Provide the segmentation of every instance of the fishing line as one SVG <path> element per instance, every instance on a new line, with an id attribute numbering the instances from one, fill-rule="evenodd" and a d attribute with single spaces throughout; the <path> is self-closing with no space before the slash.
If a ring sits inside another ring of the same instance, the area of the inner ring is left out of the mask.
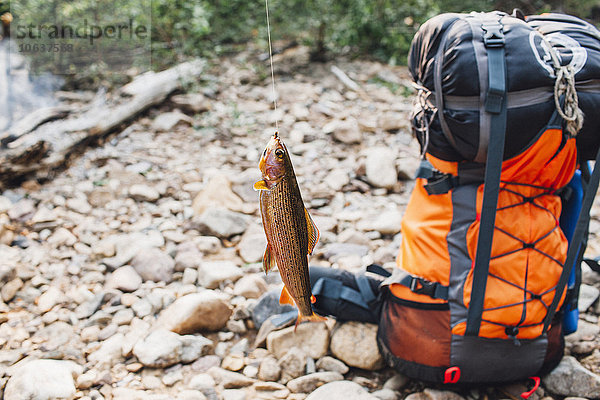
<path id="1" fill-rule="evenodd" d="M 279 129 L 278 124 L 277 105 L 277 101 L 275 85 L 274 74 L 273 61 L 273 57 L 271 39 L 270 26 L 269 11 L 268 0 L 265 0 L 265 4 L 267 25 L 268 40 L 269 52 L 270 66 L 271 74 L 272 92 L 274 107 L 275 114 L 276 134 L 277 136 Z"/>

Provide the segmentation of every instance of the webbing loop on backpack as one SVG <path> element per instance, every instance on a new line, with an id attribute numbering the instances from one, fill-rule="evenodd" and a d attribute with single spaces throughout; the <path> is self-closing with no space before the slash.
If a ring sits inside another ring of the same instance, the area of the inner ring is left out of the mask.
<path id="1" fill-rule="evenodd" d="M 488 276 L 499 191 L 503 158 L 506 126 L 506 85 L 506 66 L 503 29 L 499 18 L 494 20 L 485 21 L 482 25 L 484 44 L 487 50 L 488 66 L 488 90 L 485 105 L 485 111 L 491 114 L 490 138 L 488 143 L 483 195 L 483 200 L 479 233 L 473 270 L 473 279 L 471 296 L 468 310 L 465 335 L 472 336 L 477 336 L 481 325 L 485 294 Z"/>

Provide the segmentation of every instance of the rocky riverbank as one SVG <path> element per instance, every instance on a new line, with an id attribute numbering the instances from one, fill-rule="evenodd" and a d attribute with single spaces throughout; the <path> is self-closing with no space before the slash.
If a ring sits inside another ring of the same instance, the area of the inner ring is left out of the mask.
<path id="1" fill-rule="evenodd" d="M 276 329 L 270 314 L 283 311 L 276 302 L 281 284 L 277 271 L 264 276 L 260 263 L 265 244 L 253 182 L 259 178 L 258 159 L 278 119 L 281 134 L 292 154 L 301 191 L 322 236 L 310 262 L 354 272 L 373 262 L 392 268 L 400 241 L 400 220 L 409 196 L 420 150 L 410 134 L 408 119 L 411 92 L 406 70 L 371 62 L 340 62 L 336 64 L 360 87 L 352 89 L 331 71 L 332 64 L 309 64 L 306 49 L 296 47 L 276 57 L 278 111 L 271 110 L 272 95 L 263 64 L 257 64 L 249 53 L 221 60 L 195 85 L 132 123 L 102 146 L 88 151 L 48 183 L 25 182 L 21 187 L 4 191 L 0 197 L 0 388 L 5 399 L 178 399 L 182 400 L 319 399 L 493 399 L 518 398 L 526 383 L 450 391 L 410 380 L 385 367 L 375 343 L 376 326 L 356 323 L 313 323 Z M 580 330 L 567 338 L 569 354 L 531 399 L 600 398 L 599 276 L 586 269 L 583 279 Z M 590 254 L 600 253 L 598 237 L 590 237 Z M 600 208 L 595 208 L 591 231 L 598 232 Z"/>

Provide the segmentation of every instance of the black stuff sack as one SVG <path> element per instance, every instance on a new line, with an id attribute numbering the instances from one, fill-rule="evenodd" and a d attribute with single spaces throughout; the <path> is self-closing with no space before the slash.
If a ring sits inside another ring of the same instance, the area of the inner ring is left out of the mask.
<path id="1" fill-rule="evenodd" d="M 557 29 L 573 43 L 579 43 L 577 53 L 586 52 L 586 61 L 576 74 L 577 83 L 581 83 L 580 107 L 588 119 L 581 141 L 582 146 L 596 145 L 584 153 L 594 156 L 600 140 L 597 110 L 600 104 L 600 92 L 597 87 L 600 52 L 596 29 L 573 17 L 563 19 L 549 16 L 528 17 L 526 21 L 500 12 L 491 13 L 441 14 L 423 24 L 413 39 L 408 60 L 410 72 L 419 91 L 412 119 L 413 129 L 424 151 L 443 160 L 485 162 L 491 123 L 490 114 L 485 112 L 485 102 L 489 95 L 488 58 L 487 46 L 493 46 L 494 29 L 501 25 L 506 64 L 507 114 L 504 160 L 517 155 L 530 145 L 542 131 L 556 109 L 555 92 L 557 58 L 562 65 L 570 62 L 558 41 L 550 45 Z M 571 32 L 571 25 L 577 25 L 577 32 Z M 493 38 L 487 44 L 486 35 Z M 551 57 L 550 50 L 559 57 Z"/>

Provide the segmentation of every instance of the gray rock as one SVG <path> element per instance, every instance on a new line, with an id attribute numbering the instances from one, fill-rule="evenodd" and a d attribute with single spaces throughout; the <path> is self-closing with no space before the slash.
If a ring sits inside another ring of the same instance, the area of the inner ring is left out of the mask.
<path id="1" fill-rule="evenodd" d="M 287 351 L 293 347 L 297 347 L 303 350 L 310 357 L 317 359 L 325 355 L 329 347 L 329 331 L 324 323 L 316 323 L 312 322 L 298 325 L 297 328 L 293 327 L 289 327 L 278 331 L 271 332 L 267 337 L 267 349 L 278 358 L 281 358 Z"/>
<path id="2" fill-rule="evenodd" d="M 176 400 L 207 400 L 206 396 L 202 393 L 198 391 L 194 390 L 183 390 L 178 393 L 176 397 Z"/>
<path id="3" fill-rule="evenodd" d="M 90 370 L 85 373 L 82 374 L 77 377 L 76 385 L 77 389 L 81 390 L 85 390 L 88 389 L 93 386 L 93 385 L 96 381 L 98 377 L 98 373 L 94 370 Z"/>
<path id="4" fill-rule="evenodd" d="M 114 269 L 123 265 L 130 261 L 139 253 L 146 249 L 163 246 L 165 243 L 164 238 L 158 230 L 152 230 L 145 233 L 136 232 L 134 233 L 122 235 L 112 235 L 102 241 L 105 241 L 104 246 L 108 247 L 111 243 L 115 248 L 116 256 L 109 258 L 103 260 L 103 263 Z"/>
<path id="5" fill-rule="evenodd" d="M 230 354 L 226 355 L 221 364 L 221 368 L 236 372 L 241 370 L 245 367 L 244 357 L 243 353 L 238 353 L 230 352 Z M 246 376 L 248 375 L 243 374 Z"/>
<path id="6" fill-rule="evenodd" d="M 33 337 L 36 343 L 43 342 L 45 350 L 50 351 L 56 350 L 67 344 L 70 344 L 64 347 L 77 347 L 78 342 L 74 335 L 75 335 L 75 331 L 72 325 L 62 321 L 56 321 L 42 328 L 34 333 Z"/>
<path id="7" fill-rule="evenodd" d="M 33 216 L 36 210 L 34 202 L 30 199 L 22 199 L 12 205 L 12 206 L 8 211 L 8 216 L 13 220 L 20 221 L 24 221 Z"/>
<path id="8" fill-rule="evenodd" d="M 313 358 L 309 357 L 307 357 L 306 360 L 306 366 L 305 370 L 307 374 L 309 374 L 317 372 L 315 360 Z"/>
<path id="9" fill-rule="evenodd" d="M 57 304 L 63 299 L 64 295 L 60 289 L 54 286 L 50 286 L 37 300 L 37 304 L 39 309 L 43 314 L 49 311 Z"/>
<path id="10" fill-rule="evenodd" d="M 289 381 L 287 384 L 289 390 L 294 393 L 311 393 L 320 386 L 324 385 L 331 382 L 338 381 L 343 381 L 344 377 L 340 374 L 336 372 L 316 372 L 316 373 L 305 375 Z"/>
<path id="11" fill-rule="evenodd" d="M 123 361 L 122 350 L 124 339 L 124 335 L 121 333 L 117 333 L 112 336 L 103 342 L 99 349 L 95 351 L 88 356 L 88 360 L 96 365 L 96 368 L 102 369 L 109 368 L 118 363 Z"/>
<path id="12" fill-rule="evenodd" d="M 23 400 L 28 399 L 41 400 L 72 399 L 75 395 L 76 391 L 74 378 L 81 374 L 83 369 L 81 366 L 71 361 L 45 359 L 26 362 L 22 365 L 17 365 L 5 388 L 4 395 L 4 400 Z"/>
<path id="13" fill-rule="evenodd" d="M 244 400 L 247 398 L 246 393 L 243 389 L 226 389 L 221 393 L 223 400 Z"/>
<path id="14" fill-rule="evenodd" d="M 206 98 L 203 94 L 199 93 L 184 93 L 186 94 L 175 95 L 170 98 L 170 101 L 174 103 L 178 107 L 179 107 L 184 111 L 191 113 L 198 113 L 212 109 L 212 100 Z"/>
<path id="15" fill-rule="evenodd" d="M 54 232 L 47 240 L 48 243 L 53 245 L 57 247 L 65 245 L 69 246 L 73 246 L 77 242 L 77 238 L 72 232 L 67 229 L 63 227 L 58 227 Z"/>
<path id="16" fill-rule="evenodd" d="M 321 358 L 316 362 L 316 367 L 321 371 L 329 371 L 338 372 L 344 374 L 349 371 L 349 367 L 341 361 L 335 358 L 329 356 L 325 356 Z"/>
<path id="17" fill-rule="evenodd" d="M 325 256 L 329 261 L 335 261 L 339 258 L 351 255 L 356 255 L 361 257 L 367 254 L 369 250 L 367 246 L 349 243 L 332 243 L 326 247 Z"/>
<path id="18" fill-rule="evenodd" d="M 8 197 L 1 195 L 0 196 L 0 213 L 4 213 L 8 211 L 12 206 L 12 202 L 11 201 Z"/>
<path id="19" fill-rule="evenodd" d="M 228 282 L 234 282 L 241 278 L 243 274 L 242 269 L 233 262 L 224 260 L 222 261 L 206 261 L 201 263 L 198 272 L 198 283 L 204 287 L 210 289 L 215 289 L 219 287 L 221 283 Z"/>
<path id="20" fill-rule="evenodd" d="M 199 232 L 206 235 L 215 236 L 221 238 L 226 238 L 243 233 L 245 231 L 248 224 L 248 216 L 222 208 L 216 207 L 211 207 L 206 209 L 195 221 L 198 227 Z"/>
<path id="21" fill-rule="evenodd" d="M 359 124 L 354 118 L 350 118 L 342 121 L 335 121 L 327 125 L 323 128 L 326 133 L 331 132 L 334 139 L 338 141 L 347 144 L 361 143 L 362 139 L 362 133 Z"/>
<path id="22" fill-rule="evenodd" d="M 390 188 L 394 186 L 398 180 L 398 175 L 396 170 L 395 161 L 396 155 L 393 151 L 386 147 L 375 147 L 370 149 L 367 151 L 366 164 L 366 177 L 368 182 L 375 187 Z"/>
<path id="23" fill-rule="evenodd" d="M 255 380 L 247 377 L 240 373 L 230 371 L 217 367 L 212 367 L 206 372 L 211 375 L 217 384 L 220 384 L 223 388 L 228 389 L 235 389 L 244 387 L 252 385 L 255 381 Z"/>
<path id="24" fill-rule="evenodd" d="M 185 268 L 184 272 L 183 270 L 182 283 L 185 285 L 194 285 L 197 281 L 198 276 L 198 272 L 197 269 L 191 268 Z"/>
<path id="25" fill-rule="evenodd" d="M 228 320 L 226 324 L 226 328 L 231 332 L 233 333 L 242 334 L 246 332 L 247 330 L 245 324 L 243 320 Z"/>
<path id="26" fill-rule="evenodd" d="M 207 290 L 200 293 L 195 293 L 186 295 L 178 299 L 163 311 L 157 323 L 171 331 L 182 334 L 192 333 L 202 331 L 216 331 L 222 329 L 226 324 L 232 313 L 232 310 L 223 294 L 211 290 Z"/>
<path id="27" fill-rule="evenodd" d="M 16 270 L 14 267 L 7 265 L 0 265 L 0 283 L 3 284 L 15 278 L 16 276 Z"/>
<path id="28" fill-rule="evenodd" d="M 0 296 L 4 302 L 8 302 L 14 298 L 16 294 L 23 286 L 23 282 L 20 278 L 16 278 L 4 284 L 0 290 Z"/>
<path id="29" fill-rule="evenodd" d="M 236 212 L 242 212 L 251 213 L 256 209 L 253 205 L 243 201 L 231 188 L 231 181 L 224 175 L 220 174 L 212 177 L 193 200 L 192 207 L 195 215 L 201 215 L 212 208 L 218 208 L 230 210 Z M 251 186 L 252 182 L 248 182 L 248 185 Z M 258 197 L 255 192 L 255 199 Z"/>
<path id="30" fill-rule="evenodd" d="M 398 400 L 400 397 L 398 393 L 390 389 L 383 389 L 375 391 L 370 394 L 380 400 Z"/>
<path id="31" fill-rule="evenodd" d="M 358 222 L 357 227 L 364 231 L 376 231 L 384 235 L 393 235 L 399 232 L 401 228 L 402 214 L 400 211 L 394 210 L 385 210 L 376 216 L 362 219 Z"/>
<path id="32" fill-rule="evenodd" d="M 184 271 L 186 269 L 197 269 L 201 262 L 203 255 L 194 244 L 194 247 L 183 251 L 179 251 L 175 257 L 175 271 L 180 272 Z"/>
<path id="33" fill-rule="evenodd" d="M 110 288 L 115 288 L 124 292 L 132 292 L 136 290 L 141 286 L 142 282 L 142 278 L 132 266 L 126 265 L 115 270 L 108 279 L 105 285 Z"/>
<path id="34" fill-rule="evenodd" d="M 283 399 L 287 398 L 290 394 L 289 388 L 288 390 L 286 386 L 275 382 L 257 382 L 252 386 L 258 398 L 277 399 Z"/>
<path id="35" fill-rule="evenodd" d="M 242 373 L 247 377 L 255 379 L 258 378 L 258 372 L 259 368 L 257 366 L 253 365 L 247 365 L 243 368 Z"/>
<path id="36" fill-rule="evenodd" d="M 585 284 L 580 285 L 580 290 L 578 302 L 578 306 L 579 312 L 586 312 L 588 308 L 592 306 L 596 301 L 600 295 L 600 290 L 596 287 Z"/>
<path id="37" fill-rule="evenodd" d="M 213 342 L 210 340 L 201 336 L 194 336 L 190 335 L 182 336 L 170 331 L 162 329 L 159 329 L 152 332 L 147 336 L 136 343 L 133 349 L 133 354 L 137 357 L 140 362 L 146 366 L 158 368 L 164 368 L 181 362 L 188 363 L 193 361 L 212 348 Z"/>
<path id="38" fill-rule="evenodd" d="M 79 197 L 75 197 L 77 198 L 71 198 L 66 201 L 66 207 L 78 213 L 83 214 L 88 214 L 92 211 L 92 207 L 91 206 L 85 198 Z"/>
<path id="39" fill-rule="evenodd" d="M 132 320 L 134 317 L 134 313 L 132 309 L 128 308 L 117 311 L 114 315 L 112 323 L 118 326 L 125 325 L 129 325 Z"/>
<path id="40" fill-rule="evenodd" d="M 394 391 L 398 391 L 405 387 L 408 382 L 409 382 L 409 378 L 408 378 L 404 375 L 397 373 L 386 381 L 383 386 L 384 389 L 389 389 Z"/>
<path id="41" fill-rule="evenodd" d="M 341 243 L 348 243 L 365 246 L 370 246 L 371 241 L 367 235 L 352 228 L 350 228 L 341 232 L 338 236 L 337 241 Z"/>
<path id="42" fill-rule="evenodd" d="M 555 369 L 543 378 L 544 385 L 547 390 L 555 394 L 562 396 L 568 396 L 590 398 L 597 399 L 600 395 L 600 376 L 584 368 L 574 357 L 566 356 Z"/>
<path id="43" fill-rule="evenodd" d="M 355 322 L 347 322 L 338 326 L 334 331 L 332 335 L 330 349 L 333 355 L 347 364 L 347 365 L 368 370 L 376 370 L 384 367 L 384 362 L 378 348 L 376 336 L 377 332 L 377 325 Z"/>
<path id="44" fill-rule="evenodd" d="M 243 260 L 248 263 L 254 263 L 262 260 L 266 244 L 266 237 L 261 227 L 257 225 L 251 225 L 245 232 L 237 246 L 238 253 Z"/>
<path id="45" fill-rule="evenodd" d="M 104 297 L 104 293 L 98 293 L 89 300 L 82 303 L 75 309 L 75 316 L 80 319 L 88 318 L 96 312 L 102 303 Z"/>
<path id="46" fill-rule="evenodd" d="M 281 382 L 285 384 L 292 379 L 296 378 L 305 374 L 306 370 L 307 361 L 307 357 L 306 353 L 302 350 L 296 347 L 293 347 L 287 351 L 284 356 L 280 358 L 279 363 L 281 370 Z"/>
<path id="47" fill-rule="evenodd" d="M 219 366 L 221 362 L 221 358 L 215 355 L 209 355 L 201 357 L 192 364 L 192 369 L 197 372 L 202 373 L 207 371 L 213 367 Z"/>
<path id="48" fill-rule="evenodd" d="M 418 169 L 420 165 L 421 161 L 418 157 L 412 156 L 402 156 L 397 159 L 398 174 L 398 178 L 405 181 L 410 180 L 414 180 Z"/>
<path id="49" fill-rule="evenodd" d="M 268 288 L 262 273 L 257 274 L 246 275 L 239 279 L 235 284 L 233 293 L 238 296 L 242 296 L 246 298 L 258 299 L 263 294 L 267 291 Z"/>
<path id="50" fill-rule="evenodd" d="M 378 398 L 372 395 L 371 395 L 362 387 L 356 383 L 349 381 L 344 381 L 340 380 L 325 384 L 314 391 L 307 396 L 305 400 L 375 400 Z"/>
<path id="51" fill-rule="evenodd" d="M 192 125 L 193 121 L 190 117 L 184 114 L 179 111 L 174 111 L 172 112 L 167 112 L 159 114 L 153 121 L 152 126 L 155 130 L 160 131 L 170 131 L 180 124 L 189 126 Z"/>
<path id="52" fill-rule="evenodd" d="M 145 316 L 153 315 L 155 311 L 153 306 L 148 299 L 144 298 L 139 300 L 134 303 L 131 307 L 137 317 L 142 318 L 147 317 Z"/>
<path id="53" fill-rule="evenodd" d="M 258 378 L 263 381 L 276 381 L 280 379 L 281 373 L 281 367 L 278 362 L 274 357 L 265 357 L 261 362 L 259 367 L 258 374 Z"/>
<path id="54" fill-rule="evenodd" d="M 566 336 L 565 340 L 569 343 L 575 343 L 583 341 L 590 341 L 595 340 L 600 333 L 600 326 L 580 319 L 578 322 L 578 327 L 577 331 L 567 336 Z"/>
<path id="55" fill-rule="evenodd" d="M 204 254 L 217 254 L 222 247 L 220 239 L 214 236 L 200 236 L 193 239 L 197 247 L 200 252 Z"/>
<path id="56" fill-rule="evenodd" d="M 395 131 L 407 126 L 407 118 L 400 113 L 396 112 L 387 112 L 380 116 L 378 123 L 381 128 L 386 131 Z"/>
<path id="57" fill-rule="evenodd" d="M 206 389 L 212 388 L 216 386 L 216 382 L 210 374 L 206 373 L 202 373 L 192 377 L 189 382 L 188 388 L 191 389 L 202 391 Z"/>
<path id="58" fill-rule="evenodd" d="M 252 311 L 252 319 L 257 329 L 259 329 L 262 325 L 270 316 L 295 310 L 295 307 L 285 304 L 280 304 L 279 300 L 281 289 L 275 289 L 264 294 L 259 298 L 258 302 Z"/>
<path id="59" fill-rule="evenodd" d="M 213 346 L 213 341 L 209 339 L 199 335 L 184 335 L 179 337 L 182 344 L 181 363 L 190 363 L 196 360 L 201 356 L 206 354 Z"/>
<path id="60" fill-rule="evenodd" d="M 336 168 L 338 169 L 334 169 L 326 176 L 324 181 L 326 185 L 334 191 L 340 191 L 344 186 L 350 182 L 350 178 L 346 169 Z"/>
<path id="61" fill-rule="evenodd" d="M 143 280 L 148 280 L 156 282 L 162 281 L 167 283 L 172 281 L 175 263 L 173 259 L 167 254 L 156 248 L 148 248 L 141 251 L 131 260 L 131 264 L 133 267 Z"/>
<path id="62" fill-rule="evenodd" d="M 57 217 L 56 212 L 53 210 L 43 206 L 40 206 L 30 221 L 35 224 L 51 222 L 56 221 Z"/>

